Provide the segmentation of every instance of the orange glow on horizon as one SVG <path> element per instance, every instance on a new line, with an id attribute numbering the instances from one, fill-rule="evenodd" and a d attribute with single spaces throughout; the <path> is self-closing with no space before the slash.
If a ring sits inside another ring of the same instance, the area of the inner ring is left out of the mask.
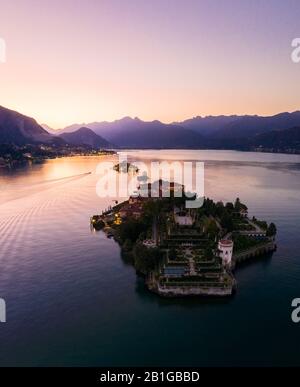
<path id="1" fill-rule="evenodd" d="M 195 116 L 243 114 L 272 115 L 282 112 L 299 110 L 300 92 L 299 84 L 300 66 L 291 61 L 291 43 L 299 24 L 299 5 L 269 5 L 264 2 L 237 2 L 230 4 L 220 2 L 191 0 L 188 8 L 185 1 L 174 1 L 174 7 L 167 7 L 163 1 L 152 2 L 128 0 L 124 2 L 112 0 L 81 2 L 60 1 L 42 2 L 27 0 L 16 7 L 8 1 L 3 4 L 0 16 L 0 37 L 6 41 L 6 63 L 0 63 L 0 105 L 16 110 L 56 129 L 76 123 L 87 123 L 95 121 L 113 121 L 125 116 L 138 117 L 145 121 L 159 120 L 167 123 L 191 118 Z"/>

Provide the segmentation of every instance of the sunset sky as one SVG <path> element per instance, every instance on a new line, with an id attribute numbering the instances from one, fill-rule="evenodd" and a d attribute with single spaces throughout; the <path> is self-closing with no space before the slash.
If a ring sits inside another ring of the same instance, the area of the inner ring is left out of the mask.
<path id="1" fill-rule="evenodd" d="M 300 0 L 142 0 L 0 0 L 0 38 L 5 39 L 7 48 L 7 62 L 0 65 L 0 105 L 17 110 L 53 127 L 58 128 L 77 122 L 86 122 L 118 119 L 124 116 L 137 116 L 145 120 L 158 119 L 165 122 L 181 120 L 197 115 L 246 114 L 270 115 L 283 111 L 300 110 L 300 65 L 291 62 L 292 39 L 300 36 Z"/>

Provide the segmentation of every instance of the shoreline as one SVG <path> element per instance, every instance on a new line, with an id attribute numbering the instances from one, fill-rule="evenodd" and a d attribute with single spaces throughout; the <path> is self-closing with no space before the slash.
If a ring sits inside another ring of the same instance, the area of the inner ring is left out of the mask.
<path id="1" fill-rule="evenodd" d="M 0 171 L 10 171 L 15 170 L 29 166 L 34 165 L 42 164 L 49 160 L 54 160 L 63 158 L 86 157 L 98 157 L 110 155 L 116 155 L 117 153 L 116 151 L 108 150 L 101 151 L 97 151 L 73 153 L 72 151 L 68 154 L 61 154 L 38 156 L 32 155 L 24 157 L 24 154 L 21 159 L 4 159 L 3 155 L 0 155 Z"/>
<path id="2" fill-rule="evenodd" d="M 225 148 L 198 148 L 200 147 L 192 148 L 183 148 L 179 147 L 172 148 L 174 147 L 166 148 L 167 147 L 161 148 L 152 148 L 154 147 L 146 148 L 131 148 L 126 147 L 122 148 L 116 148 L 115 150 L 116 152 L 123 151 L 152 151 L 150 150 L 156 151 L 173 150 L 180 151 L 184 150 L 185 151 L 198 151 L 196 150 L 203 151 L 227 151 L 247 153 L 256 153 L 269 154 L 288 155 L 292 155 L 299 156 L 300 154 L 300 148 L 299 150 L 295 149 L 292 151 L 286 151 L 280 150 L 276 151 L 270 150 L 267 148 L 263 150 L 257 149 L 258 150 L 252 149 L 247 149 Z"/>
<path id="3" fill-rule="evenodd" d="M 97 154 L 96 151 L 94 153 L 90 152 L 85 153 L 85 152 L 74 153 L 70 152 L 69 154 L 59 154 L 47 156 L 35 156 L 31 158 L 17 159 L 12 159 L 8 161 L 4 159 L 3 155 L 0 155 L 0 174 L 2 170 L 4 172 L 11 171 L 26 167 L 32 165 L 43 164 L 45 161 L 58 159 L 62 158 L 87 157 L 94 157 L 110 155 L 118 155 L 118 152 L 122 152 L 126 151 L 130 152 L 137 151 L 162 151 L 166 150 L 183 151 L 201 151 L 232 152 L 248 154 L 276 155 L 281 156 L 300 156 L 300 149 L 298 153 L 290 152 L 257 151 L 253 150 L 224 149 L 200 148 L 131 148 L 117 148 L 119 149 L 105 150 Z M 297 160 L 288 160 L 281 162 L 297 163 Z M 257 161 L 257 163 L 264 163 L 264 161 Z M 276 161 L 270 160 L 270 162 L 276 163 Z M 213 159 L 207 161 L 214 161 Z"/>

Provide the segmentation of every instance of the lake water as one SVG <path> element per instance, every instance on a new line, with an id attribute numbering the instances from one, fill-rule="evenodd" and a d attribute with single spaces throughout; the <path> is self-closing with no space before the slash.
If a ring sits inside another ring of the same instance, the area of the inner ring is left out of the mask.
<path id="1" fill-rule="evenodd" d="M 96 184 L 99 178 L 94 172 L 100 160 L 109 160 L 115 157 L 77 157 L 52 160 L 0 176 L 0 296 L 7 301 L 7 322 L 0 324 L 0 365 L 35 366 L 162 366 L 300 365 L 299 343 L 300 337 L 300 325 L 291 321 L 291 301 L 300 295 L 300 156 L 220 151 L 168 151 L 129 151 L 132 160 L 205 160 L 205 194 L 216 200 L 233 201 L 238 196 L 247 204 L 251 215 L 276 223 L 278 230 L 278 251 L 271 257 L 266 257 L 241 267 L 236 273 L 238 291 L 234 297 L 226 300 L 178 299 L 163 299 L 147 291 L 141 278 L 137 277 L 133 268 L 121 259 L 119 246 L 101 232 L 91 232 L 88 218 L 113 204 L 112 199 L 101 199 L 96 194 Z"/>

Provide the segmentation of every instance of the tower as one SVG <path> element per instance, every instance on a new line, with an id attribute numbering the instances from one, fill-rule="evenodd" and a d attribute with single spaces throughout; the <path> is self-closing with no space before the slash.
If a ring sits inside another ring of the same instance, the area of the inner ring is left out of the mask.
<path id="1" fill-rule="evenodd" d="M 218 244 L 219 256 L 222 260 L 223 265 L 226 266 L 231 265 L 232 258 L 233 252 L 233 241 L 231 240 L 227 240 L 223 239 L 225 240 L 220 240 Z"/>

